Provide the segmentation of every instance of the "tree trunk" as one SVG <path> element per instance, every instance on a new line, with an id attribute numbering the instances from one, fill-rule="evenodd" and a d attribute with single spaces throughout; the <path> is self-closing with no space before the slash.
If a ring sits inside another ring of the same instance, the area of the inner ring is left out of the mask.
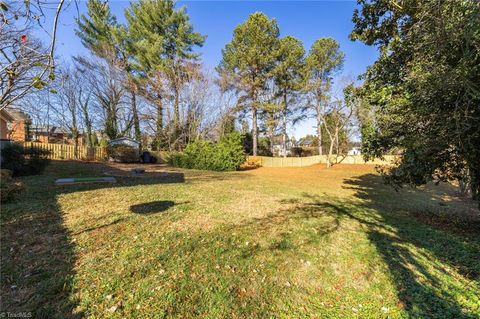
<path id="1" fill-rule="evenodd" d="M 105 127 L 105 132 L 107 136 L 111 139 L 116 139 L 118 136 L 116 129 L 116 122 L 115 115 L 110 111 L 106 111 L 108 112 Z"/>
<path id="2" fill-rule="evenodd" d="M 283 157 L 286 158 L 287 156 L 286 138 L 287 134 L 287 112 L 288 108 L 287 103 L 287 94 L 288 93 L 284 92 L 284 102 L 283 117 L 283 121 L 282 125 L 283 125 L 282 139 Z"/>
<path id="3" fill-rule="evenodd" d="M 175 137 L 173 138 L 176 138 L 176 134 L 178 133 L 180 119 L 179 102 L 179 91 L 177 87 L 175 87 L 174 92 L 174 123 Z"/>
<path id="4" fill-rule="evenodd" d="M 340 154 L 339 149 L 340 149 L 338 144 L 339 144 L 338 140 L 338 136 L 339 132 L 338 131 L 338 127 L 335 127 L 335 146 L 337 153 L 337 157 Z"/>
<path id="5" fill-rule="evenodd" d="M 137 108 L 136 97 L 136 92 L 133 90 L 131 90 L 131 104 L 133 116 L 134 133 L 135 139 L 139 142 L 141 142 L 141 133 L 139 119 Z"/>
<path id="6" fill-rule="evenodd" d="M 335 142 L 336 152 L 336 156 L 335 163 L 338 163 L 339 149 L 339 130 L 338 126 L 336 127 L 335 128 Z"/>
<path id="7" fill-rule="evenodd" d="M 77 125 L 77 113 L 76 115 L 77 108 L 76 103 L 72 103 L 71 110 L 70 108 L 72 119 L 72 124 L 71 128 L 72 138 L 74 142 L 74 158 L 77 159 L 78 159 L 78 134 L 79 136 Z"/>
<path id="8" fill-rule="evenodd" d="M 317 101 L 316 111 L 317 113 L 317 127 L 318 143 L 318 147 L 319 155 L 323 155 L 322 152 L 322 130 L 321 132 L 322 119 L 321 106 L 319 101 Z"/>
<path id="9" fill-rule="evenodd" d="M 91 120 L 88 113 L 88 103 L 89 99 L 87 99 L 85 103 L 81 106 L 85 124 L 86 132 L 86 139 L 87 147 L 92 147 L 93 145 L 92 129 L 92 125 Z"/>
<path id="10" fill-rule="evenodd" d="M 109 138 L 110 139 L 114 139 L 118 138 L 117 112 L 117 101 L 118 101 L 115 95 L 109 95 L 105 103 L 106 114 L 105 133 Z"/>
<path id="11" fill-rule="evenodd" d="M 480 208 L 480 168 L 478 167 L 470 166 L 468 171 L 470 183 L 470 190 L 471 196 L 473 200 L 477 200 Z"/>
<path id="12" fill-rule="evenodd" d="M 90 123 L 86 121 L 86 139 L 87 147 L 93 147 L 93 138 L 92 127 L 91 123 Z"/>
<path id="13" fill-rule="evenodd" d="M 180 150 L 181 146 L 182 145 L 179 145 L 180 140 L 179 137 L 181 137 L 180 126 L 180 120 L 179 99 L 179 90 L 177 86 L 175 86 L 174 89 L 174 103 L 173 107 L 174 111 L 173 127 L 173 131 L 170 137 L 169 138 L 172 142 L 170 146 L 171 149 Z"/>
<path id="14" fill-rule="evenodd" d="M 272 155 L 273 157 L 274 151 L 274 146 L 273 148 L 274 142 L 274 129 L 272 125 L 268 125 L 268 137 L 270 142 L 269 144 L 269 148 L 270 152 Z"/>
<path id="15" fill-rule="evenodd" d="M 75 159 L 79 159 L 78 152 L 78 136 L 79 138 L 78 130 L 74 129 L 73 132 L 72 136 L 74 143 L 74 157 Z"/>
<path id="16" fill-rule="evenodd" d="M 159 96 L 156 102 L 157 111 L 156 126 L 156 137 L 155 137 L 158 150 L 160 149 L 162 140 L 163 138 L 163 102 L 161 97 Z"/>
<path id="17" fill-rule="evenodd" d="M 253 156 L 257 156 L 257 152 L 258 136 L 257 117 L 257 109 L 255 105 L 253 108 L 252 106 L 252 123 L 253 127 L 252 128 L 252 137 L 253 143 L 252 148 L 253 152 Z"/>
<path id="18" fill-rule="evenodd" d="M 333 153 L 334 139 L 334 137 L 330 136 L 329 135 L 330 140 L 329 153 L 328 152 L 327 164 L 327 168 L 329 168 L 331 166 L 330 159 Z"/>

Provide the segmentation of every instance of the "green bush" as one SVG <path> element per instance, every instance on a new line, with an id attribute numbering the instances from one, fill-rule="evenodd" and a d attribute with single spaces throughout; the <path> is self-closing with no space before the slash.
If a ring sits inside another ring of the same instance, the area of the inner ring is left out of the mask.
<path id="1" fill-rule="evenodd" d="M 221 171 L 229 171 L 238 169 L 245 161 L 245 154 L 243 149 L 242 136 L 237 133 L 230 133 L 223 138 L 220 142 L 215 144 L 204 140 L 199 140 L 188 144 L 183 153 L 177 152 L 171 153 L 168 159 L 169 164 L 173 166 L 180 167 L 197 169 Z"/>
<path id="2" fill-rule="evenodd" d="M 216 167 L 222 168 L 218 170 L 236 170 L 245 162 L 246 158 L 245 153 L 243 148 L 242 137 L 239 133 L 230 133 L 223 138 L 220 143 L 216 144 Z"/>
<path id="3" fill-rule="evenodd" d="M 259 137 L 258 140 L 257 151 L 257 155 L 260 156 L 271 156 L 273 155 L 271 151 L 270 150 L 270 142 L 268 138 L 266 137 Z M 242 136 L 242 141 L 244 150 L 246 154 L 252 155 L 253 153 L 253 138 L 251 133 L 244 133 Z"/>
<path id="4" fill-rule="evenodd" d="M 110 159 L 117 162 L 127 163 L 138 162 L 139 160 L 139 153 L 138 149 L 127 145 L 111 145 L 107 147 L 107 154 Z"/>
<path id="5" fill-rule="evenodd" d="M 2 168 L 7 169 L 13 172 L 13 176 L 31 175 L 40 174 L 49 162 L 47 158 L 50 152 L 47 150 L 31 147 L 26 148 L 19 144 L 15 143 L 10 143 L 1 150 L 2 164 Z"/>

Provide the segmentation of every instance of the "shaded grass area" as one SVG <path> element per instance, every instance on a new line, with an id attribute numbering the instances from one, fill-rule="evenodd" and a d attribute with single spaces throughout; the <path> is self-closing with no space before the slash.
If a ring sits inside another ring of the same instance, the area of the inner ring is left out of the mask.
<path id="1" fill-rule="evenodd" d="M 118 169 L 99 164 L 59 162 L 51 166 L 43 176 L 24 178 L 28 190 L 15 202 L 2 207 L 1 258 L 2 294 L 1 311 L 32 311 L 35 317 L 58 318 L 92 317 L 99 318 L 145 317 L 152 318 L 429 318 L 480 318 L 480 224 L 474 203 L 457 199 L 452 189 L 445 185 L 417 190 L 405 190 L 397 193 L 385 186 L 369 166 L 341 165 L 328 170 L 317 167 L 298 169 L 262 169 L 245 172 L 219 173 L 165 169 L 169 173 L 161 177 L 120 179 L 116 185 L 95 184 L 53 187 L 54 178 L 91 176 Z"/>

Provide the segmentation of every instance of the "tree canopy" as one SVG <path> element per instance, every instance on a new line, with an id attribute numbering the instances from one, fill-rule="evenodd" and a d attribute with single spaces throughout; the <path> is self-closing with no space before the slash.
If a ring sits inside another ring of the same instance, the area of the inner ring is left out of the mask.
<path id="1" fill-rule="evenodd" d="M 295 122 L 301 118 L 301 114 L 295 111 L 302 107 L 296 102 L 303 88 L 304 81 L 305 51 L 301 41 L 291 36 L 287 36 L 279 40 L 277 56 L 277 63 L 272 73 L 276 87 L 276 98 L 280 100 L 279 104 L 282 118 L 281 121 L 283 140 L 282 139 L 283 151 L 283 156 L 286 157 L 287 153 L 286 145 L 287 129 L 287 125 L 289 121 Z M 296 117 L 289 119 L 295 113 Z"/>
<path id="2" fill-rule="evenodd" d="M 363 77 L 365 81 L 359 93 L 375 115 L 362 126 L 363 153 L 369 158 L 379 156 L 395 148 L 402 150 L 402 156 L 399 164 L 385 173 L 389 180 L 396 185 L 406 184 L 419 185 L 431 181 L 460 180 L 469 184 L 472 197 L 477 198 L 480 191 L 480 81 L 480 1 L 412 1 L 392 2 L 359 0 L 361 9 L 355 11 L 353 18 L 355 25 L 350 38 L 380 47 L 380 56 Z"/>
<path id="3" fill-rule="evenodd" d="M 83 45 L 97 55 L 103 58 L 108 57 L 112 59 L 116 58 L 115 46 L 116 42 L 115 35 L 115 29 L 118 28 L 116 17 L 112 15 L 108 3 L 98 0 L 89 0 L 87 3 L 87 15 L 81 15 L 79 19 L 77 19 L 77 27 L 76 34 L 80 39 Z"/>
<path id="4" fill-rule="evenodd" d="M 305 77 L 306 83 L 305 90 L 313 101 L 310 106 L 315 110 L 317 122 L 317 131 L 319 142 L 319 154 L 322 155 L 322 126 L 326 103 L 328 102 L 328 95 L 331 89 L 332 79 L 333 75 L 338 71 L 342 69 L 344 60 L 344 53 L 340 51 L 340 47 L 337 41 L 332 38 L 320 38 L 314 42 L 306 58 Z"/>
<path id="5" fill-rule="evenodd" d="M 275 66 L 279 34 L 279 28 L 275 19 L 270 19 L 263 13 L 257 12 L 250 15 L 246 21 L 235 28 L 231 42 L 226 45 L 222 52 L 222 60 L 217 69 L 225 81 L 225 86 L 230 89 L 234 89 L 241 94 L 239 101 L 239 106 L 251 109 L 253 121 L 253 155 L 257 154 L 258 127 L 257 124 L 257 111 L 261 106 L 261 96 L 266 87 L 272 71 Z"/>
<path id="6" fill-rule="evenodd" d="M 130 4 L 132 5 L 125 11 L 125 16 L 128 22 L 128 35 L 132 44 L 134 53 L 134 59 L 139 70 L 146 72 L 159 70 L 170 66 L 178 61 L 195 59 L 199 57 L 199 53 L 194 51 L 196 46 L 202 46 L 206 37 L 197 32 L 194 32 L 193 27 L 186 12 L 185 8 L 175 9 L 175 5 L 173 1 L 155 1 L 144 0 Z"/>

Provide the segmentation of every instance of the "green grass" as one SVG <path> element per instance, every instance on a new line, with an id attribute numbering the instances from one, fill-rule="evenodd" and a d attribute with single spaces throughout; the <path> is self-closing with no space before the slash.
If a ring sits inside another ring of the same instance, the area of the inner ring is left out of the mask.
<path id="1" fill-rule="evenodd" d="M 474 203 L 456 198 L 453 189 L 447 185 L 433 186 L 416 190 L 405 189 L 397 193 L 384 185 L 371 166 L 340 165 L 328 170 L 318 167 L 292 169 L 263 169 L 241 172 L 219 173 L 169 169 L 169 175 L 144 178 L 119 178 L 118 184 L 89 184 L 54 187 L 54 180 L 60 177 L 89 177 L 113 170 L 104 165 L 58 162 L 52 164 L 42 176 L 24 177 L 26 189 L 14 202 L 1 206 L 1 312 L 31 312 L 37 318 L 70 318 L 81 317 L 106 318 L 480 318 L 480 221 Z"/>

